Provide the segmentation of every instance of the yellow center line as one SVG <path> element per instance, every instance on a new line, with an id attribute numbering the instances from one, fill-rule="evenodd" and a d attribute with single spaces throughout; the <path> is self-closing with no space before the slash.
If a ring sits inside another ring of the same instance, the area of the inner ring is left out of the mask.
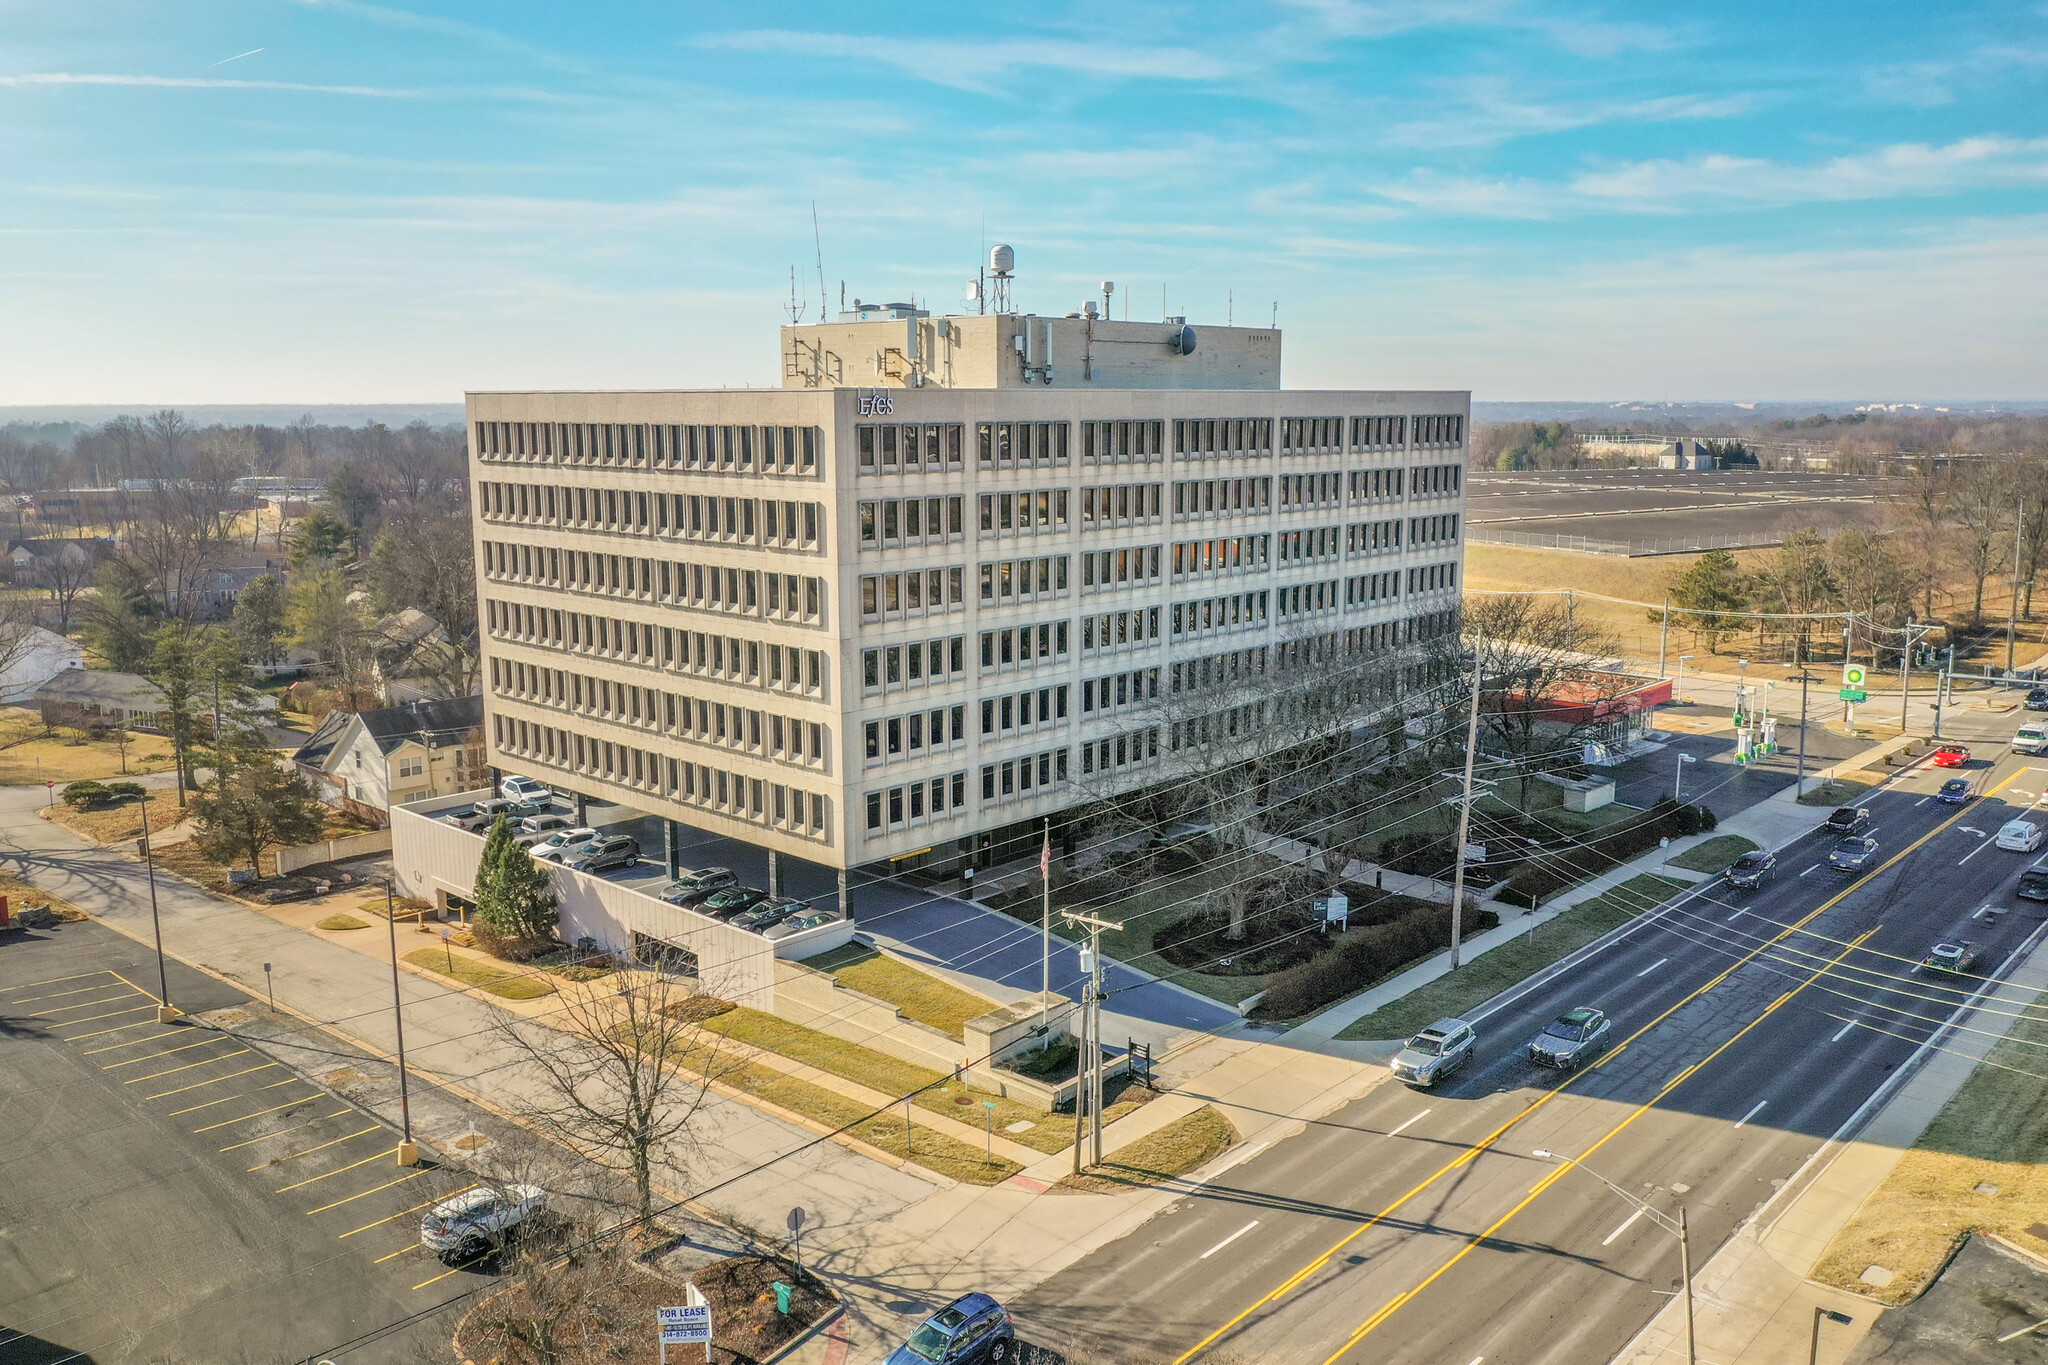
<path id="1" fill-rule="evenodd" d="M 406 1182 L 432 1172 L 437 1168 L 429 1166 L 397 1179 L 312 1210 L 307 1210 L 307 1216 L 312 1216 L 317 1214 Z"/>
<path id="2" fill-rule="evenodd" d="M 108 973 L 158 1004 L 164 1003 L 154 993 L 148 991 L 131 981 L 119 972 L 110 969 Z"/>
<path id="3" fill-rule="evenodd" d="M 361 1167 L 386 1156 L 394 1155 L 398 1151 L 398 1147 L 394 1146 L 351 1164 L 278 1189 L 275 1193 L 285 1193 Z"/>
<path id="4" fill-rule="evenodd" d="M 305 1155 L 309 1155 L 324 1150 L 369 1133 L 376 1132 L 381 1130 L 381 1125 L 373 1124 L 365 1128 L 330 1141 L 316 1146 L 316 1147 L 293 1153 L 287 1156 L 272 1159 L 272 1160 L 247 1169 L 252 1172 L 268 1168 L 277 1166 Z M 342 1168 L 345 1169 L 353 1169 L 351 1168 Z M 304 1183 L 312 1183 L 310 1182 L 301 1182 Z"/>
<path id="5" fill-rule="evenodd" d="M 223 1153 L 234 1151 L 311 1127 L 327 1119 L 344 1115 L 352 1111 L 345 1107 L 330 1114 L 320 1115 L 306 1123 L 231 1145 L 217 1150 Z M 300 1100 L 287 1105 L 277 1106 L 278 1109 L 286 1109 L 309 1102 L 309 1100 Z M 275 1112 L 273 1111 L 258 1111 L 262 1112 Z M 254 1115 L 244 1117 L 254 1117 Z"/>
<path id="6" fill-rule="evenodd" d="M 276 1067 L 281 1064 L 273 1061 L 243 1070 L 178 1088 L 145 1096 L 146 1101 L 182 1093 L 197 1088 Z M 188 1111 L 175 1111 L 179 1113 Z"/>
<path id="7" fill-rule="evenodd" d="M 414 1241 L 394 1251 L 374 1260 L 372 1264 L 382 1264 L 403 1255 L 421 1250 L 421 1243 Z"/>
<path id="8" fill-rule="evenodd" d="M 1871 872 L 1858 877 L 1810 913 L 1728 965 L 1723 970 L 1638 1029 L 1585 1069 L 1572 1073 L 1560 1083 L 1376 1213 L 1295 1274 L 1226 1321 L 1178 1357 L 1171 1365 L 1185 1365 L 1258 1311 L 1292 1291 L 1346 1247 L 1385 1220 L 1439 1180 L 1475 1160 L 1515 1126 L 1582 1080 L 1624 1053 L 1628 1046 L 1685 1006 L 1717 988 L 1737 970 L 1798 931 L 1963 818 L 1970 808 L 1962 808 Z M 2022 774 L 2017 772 L 1984 794 L 1994 796 Z"/>
<path id="9" fill-rule="evenodd" d="M 1670 1095 L 1673 1091 L 1735 1044 L 1813 982 L 1819 980 L 1883 927 L 1875 926 L 1843 949 L 1842 953 L 1795 988 L 1777 997 L 1760 1013 L 1701 1060 L 1680 1070 L 1649 1100 L 1639 1105 L 1585 1150 L 1578 1160 L 1581 1164 Z M 1398 1294 L 1362 1324 L 1343 1345 L 1322 1364 L 1333 1365 L 1399 1310 L 1485 1242 L 1574 1168 L 1568 1161 L 1553 1168 L 1521 1200 L 1420 1283 Z"/>
<path id="10" fill-rule="evenodd" d="M 337 1234 L 338 1239 L 346 1238 L 384 1225 L 397 1219 L 479 1187 L 474 1184 L 452 1191 L 447 1196 L 439 1196 L 424 1202 L 344 1233 Z"/>
<path id="11" fill-rule="evenodd" d="M 125 990 L 114 995 L 101 997 L 93 1001 L 78 1003 L 71 1006 L 57 1007 L 49 1010 L 31 1013 L 23 1017 L 35 1019 L 46 1018 L 84 1008 L 95 1008 L 102 1005 L 131 997 L 135 994 L 132 990 Z M 81 1020 L 68 1022 L 85 1022 Z"/>
<path id="12" fill-rule="evenodd" d="M 254 1091 L 224 1097 L 172 1112 L 166 1117 L 174 1117 L 261 1094 L 265 1091 L 293 1084 L 312 1084 L 295 1076 L 284 1080 L 260 1087 Z M 195 1133 L 208 1131 L 243 1120 L 233 1119 L 195 1130 Z M 308 1102 L 314 1097 L 308 1096 L 291 1103 L 299 1104 Z M 288 1108 L 292 1105 L 284 1105 L 277 1108 Z M 257 1113 L 274 1112 L 269 1109 Z M 241 1117 L 245 1118 L 257 1116 L 253 1114 Z"/>
<path id="13" fill-rule="evenodd" d="M 55 984 L 109 974 L 105 969 L 98 969 L 90 972 L 54 978 L 50 978 L 24 984 L 10 989 L 19 990 L 31 989 L 42 985 Z"/>
<path id="14" fill-rule="evenodd" d="M 81 1035 L 70 1036 L 67 1041 L 82 1041 L 139 1027 L 152 1027 L 157 1025 L 157 1021 L 152 1019 L 104 1029 Z M 155 1035 L 160 1037 L 165 1035 Z"/>
<path id="15" fill-rule="evenodd" d="M 82 1050 L 81 1055 L 97 1055 L 106 1051 L 144 1044 L 183 1034 L 185 1030 L 171 1029 L 164 1032 L 141 1039 L 103 1046 L 93 1049 Z M 108 1030 L 103 1032 L 124 1031 L 128 1028 L 148 1025 L 138 1024 L 125 1026 L 116 1030 Z M 83 1035 L 70 1041 L 78 1041 L 94 1035 Z"/>
<path id="16" fill-rule="evenodd" d="M 239 1048 L 196 1062 L 182 1065 L 157 1072 L 126 1079 L 121 1083 L 125 1085 L 139 1083 L 209 1065 L 216 1061 L 248 1054 L 253 1050 L 248 1048 Z"/>
<path id="17" fill-rule="evenodd" d="M 175 1047 L 110 1064 L 103 1064 L 102 1069 L 117 1069 L 143 1061 L 151 1060 L 219 1042 L 220 1038 L 210 1036 Z M 114 1045 L 116 1047 L 135 1045 L 134 1044 Z M 81 1055 L 92 1055 L 90 1052 Z"/>
<path id="18" fill-rule="evenodd" d="M 118 1017 L 125 1014 L 140 1012 L 154 1012 L 157 1007 L 153 1005 L 148 1005 L 120 1011 L 114 1011 L 77 1020 L 53 1023 L 50 1027 L 55 1028 L 73 1026 L 78 1023 L 90 1022 L 109 1017 Z M 78 1037 L 93 1036 L 97 1035 L 79 1035 Z"/>

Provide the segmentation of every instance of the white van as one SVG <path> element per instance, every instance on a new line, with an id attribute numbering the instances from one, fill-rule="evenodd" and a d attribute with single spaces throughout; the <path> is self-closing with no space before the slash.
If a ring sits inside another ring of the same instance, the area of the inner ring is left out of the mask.
<path id="1" fill-rule="evenodd" d="M 2018 728 L 2011 745 L 2011 752 L 2021 755 L 2038 755 L 2048 749 L 2048 722 L 2030 721 Z"/>

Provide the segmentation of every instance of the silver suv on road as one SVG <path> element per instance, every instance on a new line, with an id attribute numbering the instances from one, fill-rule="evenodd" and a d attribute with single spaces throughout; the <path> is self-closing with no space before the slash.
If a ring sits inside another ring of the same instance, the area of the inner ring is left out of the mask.
<path id="1" fill-rule="evenodd" d="M 1470 1061 L 1476 1046 L 1476 1036 L 1470 1024 L 1454 1018 L 1444 1018 L 1437 1021 L 1408 1040 L 1402 1050 L 1391 1059 L 1390 1068 L 1396 1078 L 1416 1087 L 1429 1088 Z"/>

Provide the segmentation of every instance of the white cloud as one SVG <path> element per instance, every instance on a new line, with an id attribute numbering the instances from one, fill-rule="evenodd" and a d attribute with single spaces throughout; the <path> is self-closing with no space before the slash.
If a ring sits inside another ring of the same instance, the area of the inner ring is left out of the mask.
<path id="1" fill-rule="evenodd" d="M 1976 136 L 1938 147 L 1918 142 L 1895 144 L 1806 166 L 1715 153 L 1682 160 L 1659 159 L 1580 175 L 1570 183 L 1571 192 L 1589 199 L 1638 207 L 1676 206 L 1687 201 L 1714 200 L 1783 204 L 1800 202 L 1859 200 L 1936 195 L 1986 187 L 2048 184 L 2048 140 Z"/>
<path id="2" fill-rule="evenodd" d="M 1148 46 L 1114 39 L 1098 42 L 1048 38 L 996 37 L 986 39 L 892 38 L 873 35 L 784 30 L 750 30 L 706 35 L 698 45 L 719 50 L 825 58 L 847 63 L 865 61 L 893 67 L 917 78 L 962 89 L 986 91 L 996 88 L 1001 79 L 1022 70 L 1041 69 L 1109 79 L 1216 80 L 1234 73 L 1230 65 L 1189 48 Z"/>
<path id="3" fill-rule="evenodd" d="M 1475 78 L 1445 86 L 1444 110 L 1430 117 L 1405 121 L 1388 128 L 1383 136 L 1387 145 L 1423 148 L 1485 147 L 1519 137 L 1562 132 L 1606 124 L 1628 124 L 1720 119 L 1747 113 L 1756 105 L 1754 96 L 1741 92 L 1712 96 L 1685 94 L 1642 99 L 1552 100 L 1521 94 L 1500 78 Z"/>
<path id="4" fill-rule="evenodd" d="M 420 98 L 424 92 L 373 86 L 316 84 L 268 80 L 244 80 L 221 78 L 173 77 L 118 73 L 41 72 L 0 76 L 0 87 L 73 86 L 96 86 L 190 89 L 281 91 L 399 99 Z"/>

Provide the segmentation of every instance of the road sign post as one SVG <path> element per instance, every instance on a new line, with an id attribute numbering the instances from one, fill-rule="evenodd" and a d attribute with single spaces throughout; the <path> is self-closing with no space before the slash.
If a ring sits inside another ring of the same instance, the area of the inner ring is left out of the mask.
<path id="1" fill-rule="evenodd" d="M 805 1211 L 799 1206 L 791 1208 L 786 1219 L 786 1225 L 794 1240 L 796 1272 L 800 1278 L 802 1274 L 801 1249 L 801 1233 L 807 1218 Z"/>

